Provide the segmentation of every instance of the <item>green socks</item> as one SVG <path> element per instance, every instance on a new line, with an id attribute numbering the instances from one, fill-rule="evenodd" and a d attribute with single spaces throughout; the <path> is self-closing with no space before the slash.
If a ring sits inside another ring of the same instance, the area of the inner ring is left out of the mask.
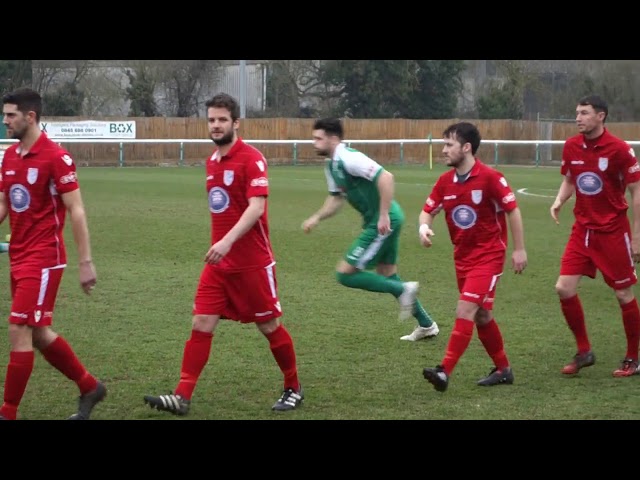
<path id="1" fill-rule="evenodd" d="M 347 287 L 365 290 L 372 292 L 391 293 L 396 299 L 404 292 L 403 282 L 397 274 L 392 275 L 388 277 L 367 271 L 358 271 L 353 274 L 336 273 L 336 278 L 339 283 Z M 416 300 L 415 308 L 413 314 L 421 327 L 430 327 L 434 324 L 431 317 L 418 300 Z"/>
<path id="2" fill-rule="evenodd" d="M 356 273 L 350 274 L 336 273 L 337 282 L 347 287 L 366 290 L 372 292 L 389 293 L 393 295 L 397 298 L 403 293 L 403 283 L 399 280 L 367 271 L 357 271 Z"/>
<path id="3" fill-rule="evenodd" d="M 417 299 L 416 300 L 413 315 L 416 319 L 421 327 L 427 328 L 433 326 L 433 320 L 429 313 L 428 313 Z M 402 282 L 401 278 L 396 274 L 394 274 L 386 278 Z"/>

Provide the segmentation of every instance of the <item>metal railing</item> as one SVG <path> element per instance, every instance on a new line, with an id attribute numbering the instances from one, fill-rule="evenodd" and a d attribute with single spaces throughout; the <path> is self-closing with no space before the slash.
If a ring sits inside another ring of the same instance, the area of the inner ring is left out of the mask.
<path id="1" fill-rule="evenodd" d="M 118 166 L 124 166 L 124 145 L 149 143 L 160 144 L 179 144 L 179 165 L 184 166 L 184 144 L 212 144 L 211 139 L 86 139 L 58 138 L 53 137 L 52 140 L 60 144 L 71 143 L 82 143 L 86 144 L 107 143 L 119 145 Z M 429 148 L 429 168 L 433 167 L 433 155 L 432 146 L 445 143 L 443 139 L 404 139 L 344 140 L 349 147 L 353 144 L 399 144 L 400 152 L 400 162 L 404 165 L 404 146 L 408 144 L 426 144 Z M 499 165 L 499 146 L 504 145 L 535 145 L 535 166 L 540 166 L 540 147 L 547 145 L 564 145 L 564 140 L 490 140 L 482 139 L 482 145 L 488 144 L 493 145 L 494 157 L 494 164 Z M 298 165 L 298 145 L 305 144 L 312 144 L 314 140 L 293 140 L 243 139 L 244 142 L 251 144 L 291 144 L 293 149 L 293 164 Z M 0 145 L 14 143 L 18 140 L 8 139 L 0 139 Z M 631 146 L 640 145 L 640 141 L 627 141 Z"/>

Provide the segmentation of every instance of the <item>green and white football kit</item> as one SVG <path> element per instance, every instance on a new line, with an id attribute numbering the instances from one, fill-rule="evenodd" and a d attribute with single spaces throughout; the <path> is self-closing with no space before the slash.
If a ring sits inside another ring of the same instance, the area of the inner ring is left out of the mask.
<path id="1" fill-rule="evenodd" d="M 361 152 L 342 143 L 336 147 L 333 158 L 326 160 L 325 171 L 329 194 L 343 196 L 346 200 L 362 217 L 362 232 L 351 244 L 344 256 L 345 261 L 358 270 L 352 274 L 337 273 L 337 280 L 345 286 L 375 292 L 390 293 L 402 302 L 408 285 L 411 289 L 416 282 L 403 282 L 397 273 L 387 277 L 374 272 L 367 271 L 381 264 L 394 265 L 398 264 L 400 232 L 405 221 L 404 212 L 396 200 L 392 200 L 389 210 L 391 232 L 383 235 L 378 232 L 378 223 L 380 211 L 380 194 L 378 183 L 380 175 L 385 171 L 382 166 Z M 437 335 L 438 327 L 416 298 L 412 314 L 420 324 L 413 333 L 402 337 L 402 339 L 412 341 Z"/>

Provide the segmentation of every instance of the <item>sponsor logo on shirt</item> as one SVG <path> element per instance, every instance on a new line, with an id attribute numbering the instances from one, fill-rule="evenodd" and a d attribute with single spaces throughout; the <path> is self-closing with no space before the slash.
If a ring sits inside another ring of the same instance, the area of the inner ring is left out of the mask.
<path id="1" fill-rule="evenodd" d="M 24 186 L 20 184 L 15 184 L 10 187 L 9 192 L 9 196 L 11 203 L 11 207 L 15 212 L 20 213 L 25 211 L 29 208 L 31 199 L 28 189 Z"/>
<path id="2" fill-rule="evenodd" d="M 502 199 L 502 203 L 507 204 L 512 202 L 516 200 L 515 194 L 512 192 L 503 197 Z"/>
<path id="3" fill-rule="evenodd" d="M 601 192 L 603 188 L 603 180 L 596 173 L 592 172 L 584 172 L 579 175 L 576 179 L 576 184 L 577 188 L 582 194 L 587 195 L 595 195 Z"/>
<path id="4" fill-rule="evenodd" d="M 72 183 L 77 181 L 77 177 L 76 172 L 70 172 L 70 173 L 61 177 L 60 176 L 59 182 L 62 184 Z"/>
<path id="5" fill-rule="evenodd" d="M 459 205 L 453 209 L 451 214 L 451 218 L 456 226 L 461 229 L 466 229 L 470 228 L 476 224 L 477 218 L 477 214 L 475 210 L 471 207 L 466 205 Z"/>
<path id="6" fill-rule="evenodd" d="M 268 185 L 268 179 L 265 177 L 254 178 L 249 184 L 253 187 L 267 187 Z"/>
<path id="7" fill-rule="evenodd" d="M 221 213 L 228 209 L 230 203 L 230 199 L 229 195 L 225 189 L 216 186 L 212 188 L 209 192 L 208 196 L 209 208 L 212 213 L 217 214 Z"/>

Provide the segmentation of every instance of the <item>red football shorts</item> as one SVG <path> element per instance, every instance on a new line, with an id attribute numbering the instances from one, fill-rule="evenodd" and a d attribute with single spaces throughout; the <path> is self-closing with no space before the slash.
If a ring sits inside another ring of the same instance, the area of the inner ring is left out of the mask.
<path id="1" fill-rule="evenodd" d="M 10 282 L 12 301 L 9 323 L 34 327 L 51 326 L 54 306 L 64 270 L 63 266 L 51 269 L 11 269 Z"/>
<path id="2" fill-rule="evenodd" d="M 595 278 L 597 269 L 601 272 L 605 282 L 615 290 L 624 289 L 637 283 L 637 277 L 632 255 L 631 242 L 631 233 L 629 223 L 625 216 L 626 222 L 621 222 L 619 228 L 611 232 L 601 232 L 587 229 L 577 223 L 573 225 L 571 234 L 565 248 L 561 261 L 560 275 L 582 275 Z"/>
<path id="3" fill-rule="evenodd" d="M 277 293 L 277 284 L 274 265 L 262 269 L 238 272 L 225 272 L 206 264 L 202 271 L 194 300 L 193 315 L 220 315 L 221 317 L 245 323 L 256 323 L 263 322 L 280 317 L 282 313 Z"/>
<path id="4" fill-rule="evenodd" d="M 457 271 L 456 273 L 458 286 L 460 294 L 459 299 L 465 301 L 477 304 L 482 308 L 489 311 L 493 310 L 494 301 L 497 285 L 503 270 L 499 267 L 490 268 L 484 265 L 483 268 L 471 270 L 465 272 Z"/>

